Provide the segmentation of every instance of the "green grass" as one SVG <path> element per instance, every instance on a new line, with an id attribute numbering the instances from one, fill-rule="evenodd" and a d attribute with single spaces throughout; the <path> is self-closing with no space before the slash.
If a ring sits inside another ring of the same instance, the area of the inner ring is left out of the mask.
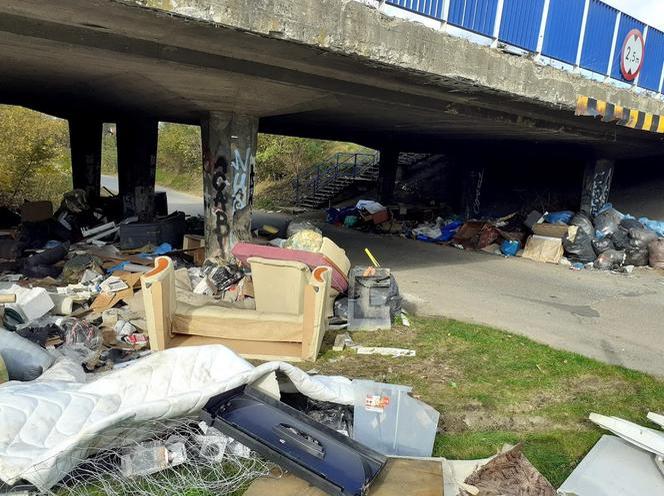
<path id="1" fill-rule="evenodd" d="M 622 417 L 646 425 L 648 411 L 664 411 L 664 380 L 619 367 L 607 365 L 575 354 L 556 350 L 521 337 L 482 326 L 441 319 L 414 319 L 411 328 L 398 327 L 390 331 L 354 334 L 353 338 L 357 344 L 373 346 L 395 346 L 415 349 L 418 357 L 397 359 L 377 356 L 359 356 L 348 350 L 342 353 L 327 351 L 315 366 L 322 374 L 334 374 L 413 386 L 415 395 L 442 413 L 434 450 L 434 455 L 455 459 L 471 459 L 491 456 L 505 443 L 524 442 L 524 453 L 552 484 L 557 488 L 604 433 L 586 419 L 593 412 Z"/>

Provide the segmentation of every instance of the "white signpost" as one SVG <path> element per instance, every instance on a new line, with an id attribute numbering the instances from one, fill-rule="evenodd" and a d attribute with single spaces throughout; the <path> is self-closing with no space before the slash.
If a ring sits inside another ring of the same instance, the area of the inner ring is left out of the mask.
<path id="1" fill-rule="evenodd" d="M 645 43 L 643 35 L 637 28 L 629 32 L 623 44 L 621 55 L 621 72 L 624 78 L 628 81 L 635 81 L 643 66 L 645 49 Z"/>

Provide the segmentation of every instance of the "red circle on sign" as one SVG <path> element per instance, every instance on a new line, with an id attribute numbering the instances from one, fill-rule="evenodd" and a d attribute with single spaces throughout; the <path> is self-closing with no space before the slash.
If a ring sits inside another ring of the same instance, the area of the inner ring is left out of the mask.
<path id="1" fill-rule="evenodd" d="M 621 72 L 623 77 L 629 81 L 634 81 L 639 74 L 644 64 L 645 46 L 645 41 L 641 32 L 637 29 L 632 29 L 627 35 L 624 41 L 621 53 Z M 636 52 L 635 48 L 640 47 L 640 57 Z M 636 67 L 628 67 L 628 64 L 635 64 L 635 63 L 639 65 Z M 634 59 L 638 56 L 638 60 Z"/>

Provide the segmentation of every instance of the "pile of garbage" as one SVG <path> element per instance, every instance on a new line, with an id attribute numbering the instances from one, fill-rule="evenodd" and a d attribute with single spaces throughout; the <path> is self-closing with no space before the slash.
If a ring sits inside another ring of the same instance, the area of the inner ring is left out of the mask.
<path id="1" fill-rule="evenodd" d="M 327 210 L 327 222 L 361 230 L 371 230 L 381 233 L 399 234 L 403 237 L 424 242 L 449 245 L 459 249 L 479 250 L 492 254 L 510 257 L 518 256 L 537 261 L 570 266 L 574 270 L 591 269 L 631 273 L 635 267 L 650 267 L 664 270 L 664 222 L 643 217 L 639 218 L 620 212 L 608 203 L 595 215 L 590 217 L 581 212 L 576 213 L 571 211 L 545 212 L 532 211 L 526 217 L 516 213 L 499 218 L 462 220 L 458 215 L 436 215 L 436 209 L 414 209 L 400 208 L 399 214 L 392 213 L 377 202 L 362 200 L 352 207 Z M 430 220 L 416 220 L 428 214 Z"/>
<path id="2" fill-rule="evenodd" d="M 529 237 L 523 253 L 524 257 L 539 261 L 569 264 L 573 270 L 591 269 L 630 272 L 636 267 L 664 268 L 664 222 L 655 221 L 645 218 L 636 219 L 632 216 L 623 214 L 614 208 L 611 204 L 607 204 L 591 219 L 583 213 L 561 212 L 547 214 L 539 218 L 531 227 L 534 236 Z"/>

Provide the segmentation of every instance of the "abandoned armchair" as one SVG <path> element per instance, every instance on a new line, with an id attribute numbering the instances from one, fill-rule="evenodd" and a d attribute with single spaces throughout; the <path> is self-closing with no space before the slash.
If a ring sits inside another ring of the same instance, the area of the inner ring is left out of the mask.
<path id="1" fill-rule="evenodd" d="M 244 357 L 251 359 L 295 361 L 316 361 L 327 326 L 326 308 L 328 304 L 332 275 L 330 267 L 321 266 L 312 270 L 302 262 L 253 258 L 248 260 L 251 267 L 257 310 L 236 309 L 210 305 L 199 307 L 176 301 L 175 272 L 172 260 L 167 257 L 158 257 L 155 262 L 155 268 L 142 277 L 142 288 L 151 350 L 159 351 L 174 347 L 213 344 L 222 344 Z"/>

